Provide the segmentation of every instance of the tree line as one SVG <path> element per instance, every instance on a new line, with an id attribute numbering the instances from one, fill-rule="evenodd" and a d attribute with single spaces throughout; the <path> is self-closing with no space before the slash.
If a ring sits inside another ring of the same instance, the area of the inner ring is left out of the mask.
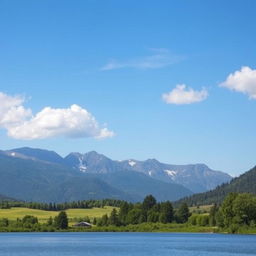
<path id="1" fill-rule="evenodd" d="M 104 215 L 100 218 L 95 218 L 91 219 L 88 217 L 81 218 L 76 222 L 84 221 L 93 223 L 91 231 L 109 231 L 113 230 L 122 231 L 137 231 L 154 230 L 157 226 L 167 231 L 171 225 L 193 231 L 197 229 L 190 229 L 190 227 L 211 227 L 211 230 L 218 232 L 241 233 L 256 233 L 256 197 L 254 194 L 244 193 L 240 194 L 236 193 L 230 193 L 225 198 L 221 205 L 213 204 L 208 213 L 195 214 L 191 214 L 186 203 L 182 203 L 178 208 L 174 208 L 171 202 L 157 202 L 155 198 L 151 195 L 146 196 L 142 203 L 131 203 L 124 201 L 104 201 L 105 203 L 109 202 L 120 205 L 115 207 L 109 215 Z M 55 218 L 50 217 L 46 223 L 40 223 L 36 217 L 28 215 L 14 221 L 10 221 L 6 218 L 0 219 L 0 231 L 46 231 L 69 230 L 73 231 L 78 229 L 69 227 L 69 220 L 66 212 L 62 210 Z M 85 230 L 80 228 L 80 231 Z"/>
<path id="2" fill-rule="evenodd" d="M 102 218 L 94 219 L 94 224 L 101 226 L 119 226 L 136 225 L 144 223 L 161 223 L 165 224 L 172 223 L 179 223 L 193 226 L 210 227 L 215 227 L 214 231 L 234 233 L 254 231 L 256 232 L 256 197 L 254 194 L 246 193 L 228 193 L 221 205 L 213 204 L 211 207 L 209 212 L 198 214 L 191 214 L 187 205 L 184 201 L 178 208 L 174 209 L 172 205 L 169 201 L 165 202 L 157 202 L 155 198 L 151 195 L 147 196 L 142 203 L 133 204 L 125 202 L 122 202 L 119 211 L 113 209 L 110 215 L 103 215 Z"/>
<path id="3" fill-rule="evenodd" d="M 59 203 L 50 203 L 30 202 L 10 202 L 6 201 L 0 202 L 0 209 L 7 209 L 13 207 L 24 207 L 32 209 L 44 210 L 51 211 L 61 211 L 69 209 L 78 209 L 76 208 L 85 209 L 90 209 L 95 207 L 100 208 L 107 206 L 120 207 L 123 202 L 122 200 L 110 199 L 104 199 L 102 200 L 85 200 L 69 202 Z"/>
<path id="4" fill-rule="evenodd" d="M 228 229 L 232 233 L 236 233 L 241 228 L 256 228 L 256 196 L 252 194 L 246 193 L 239 194 L 237 193 L 230 193 L 225 199 L 219 209 L 216 213 L 216 222 L 219 227 Z"/>
<path id="5" fill-rule="evenodd" d="M 214 204 L 211 208 L 209 214 L 193 214 L 189 219 L 188 223 L 192 225 L 203 226 L 217 226 L 220 232 L 224 231 L 230 233 L 249 232 L 248 230 L 252 231 L 256 229 L 256 197 L 254 194 L 246 193 L 229 193 L 225 198 L 221 205 Z"/>
<path id="6" fill-rule="evenodd" d="M 110 225 L 117 226 L 125 226 L 131 224 L 139 224 L 148 222 L 153 223 L 157 223 L 157 222 L 165 224 L 175 222 L 179 223 L 183 223 L 187 222 L 190 215 L 189 209 L 186 203 L 182 204 L 178 209 L 174 209 L 170 201 L 162 202 L 157 202 L 155 198 L 151 194 L 145 197 L 142 203 L 138 203 L 134 204 L 126 202 L 122 202 L 118 211 L 114 208 L 109 216 L 106 214 L 101 217 L 103 218 L 94 219 L 94 224 L 101 226 L 106 226 Z"/>

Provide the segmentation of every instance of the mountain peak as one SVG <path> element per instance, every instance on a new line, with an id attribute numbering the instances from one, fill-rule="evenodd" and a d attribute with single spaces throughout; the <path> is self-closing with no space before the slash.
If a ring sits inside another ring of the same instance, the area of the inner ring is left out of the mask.
<path id="1" fill-rule="evenodd" d="M 65 158 L 69 157 L 70 156 L 76 156 L 74 157 L 82 156 L 82 154 L 78 152 L 72 152 L 68 154 Z"/>
<path id="2" fill-rule="evenodd" d="M 90 150 L 92 151 L 89 151 L 85 154 L 90 154 L 103 155 L 94 150 Z"/>
<path id="3" fill-rule="evenodd" d="M 160 163 L 157 159 L 153 158 L 150 158 L 148 159 L 144 162 L 155 163 Z"/>
<path id="4" fill-rule="evenodd" d="M 88 161 L 97 161 L 97 162 L 105 160 L 110 160 L 109 158 L 102 154 L 97 153 L 99 152 L 94 151 L 90 151 L 88 152 L 83 155 L 83 159 L 84 159 Z"/>
<path id="5" fill-rule="evenodd" d="M 93 156 L 104 156 L 104 155 L 97 152 L 93 150 L 91 151 L 90 151 L 84 154 L 84 155 Z"/>
<path id="6" fill-rule="evenodd" d="M 26 147 L 22 147 L 20 148 L 16 148 L 8 151 L 10 152 L 17 153 L 23 155 L 27 157 L 34 158 L 43 161 L 55 163 L 60 164 L 64 164 L 64 159 L 54 151 L 47 150 L 43 149 Z"/>

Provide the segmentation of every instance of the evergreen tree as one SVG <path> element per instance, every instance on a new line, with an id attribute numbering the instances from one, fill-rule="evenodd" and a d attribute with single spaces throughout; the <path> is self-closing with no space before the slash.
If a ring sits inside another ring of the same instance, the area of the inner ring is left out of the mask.
<path id="1" fill-rule="evenodd" d="M 68 219 L 67 215 L 65 211 L 61 211 L 58 216 L 55 217 L 54 222 L 55 227 L 59 229 L 67 229 L 68 227 Z"/>
<path id="2" fill-rule="evenodd" d="M 216 216 L 218 209 L 217 205 L 215 204 L 211 207 L 209 215 L 209 222 L 210 226 L 216 226 L 217 221 L 216 220 Z"/>
<path id="3" fill-rule="evenodd" d="M 190 215 L 189 209 L 187 204 L 186 203 L 182 203 L 180 207 L 178 209 L 176 214 L 177 222 L 182 223 L 183 223 L 187 222 Z"/>
<path id="4" fill-rule="evenodd" d="M 156 199 L 151 195 L 147 195 L 149 196 L 146 196 L 142 204 L 142 209 L 146 211 L 149 211 L 152 207 L 156 205 Z"/>
<path id="5" fill-rule="evenodd" d="M 109 218 L 109 224 L 112 225 L 118 226 L 119 224 L 119 222 L 116 208 L 114 208 L 111 213 L 110 217 Z"/>
<path id="6" fill-rule="evenodd" d="M 51 217 L 50 216 L 47 222 L 47 225 L 51 226 L 52 224 L 53 226 L 53 218 Z"/>
<path id="7" fill-rule="evenodd" d="M 135 209 L 130 210 L 127 216 L 127 224 L 138 224 L 140 223 L 140 219 L 142 215 L 142 210 L 137 208 L 133 208 Z"/>
<path id="8" fill-rule="evenodd" d="M 127 202 L 123 202 L 120 207 L 119 214 L 119 220 L 121 224 L 126 224 L 126 220 L 129 210 L 129 204 Z"/>
<path id="9" fill-rule="evenodd" d="M 102 216 L 100 224 L 103 226 L 107 226 L 109 222 L 108 219 L 109 221 L 108 215 L 106 214 Z"/>
<path id="10" fill-rule="evenodd" d="M 171 203 L 171 202 L 168 201 L 166 202 L 161 203 L 160 208 L 160 214 L 159 221 L 163 223 L 171 223 L 173 220 L 173 207 Z"/>

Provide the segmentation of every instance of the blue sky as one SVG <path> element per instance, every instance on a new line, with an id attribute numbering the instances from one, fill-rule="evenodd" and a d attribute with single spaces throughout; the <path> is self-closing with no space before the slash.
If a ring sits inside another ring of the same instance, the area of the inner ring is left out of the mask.
<path id="1" fill-rule="evenodd" d="M 234 175 L 244 172 L 255 165 L 256 123 L 256 35 L 255 31 L 256 19 L 256 4 L 255 0 L 175 1 L 140 1 L 54 0 L 28 1 L 0 0 L 0 149 L 8 149 L 23 146 L 27 146 L 51 149 L 63 155 L 73 151 L 85 152 L 95 150 L 114 159 L 139 159 L 155 158 L 164 162 L 177 164 L 196 163 L 205 163 L 214 169 L 222 170 Z"/>

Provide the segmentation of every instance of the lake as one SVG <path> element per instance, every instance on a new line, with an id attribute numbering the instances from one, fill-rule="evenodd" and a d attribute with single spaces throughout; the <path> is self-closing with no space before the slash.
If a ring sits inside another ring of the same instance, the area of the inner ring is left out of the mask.
<path id="1" fill-rule="evenodd" d="M 256 236 L 250 235 L 233 235 L 211 234 L 175 233 L 0 233 L 0 256 L 17 256 L 66 256 L 64 255 L 83 256 L 138 256 L 136 255 L 145 256 L 155 255 L 164 256 L 225 256 L 256 255 Z"/>

